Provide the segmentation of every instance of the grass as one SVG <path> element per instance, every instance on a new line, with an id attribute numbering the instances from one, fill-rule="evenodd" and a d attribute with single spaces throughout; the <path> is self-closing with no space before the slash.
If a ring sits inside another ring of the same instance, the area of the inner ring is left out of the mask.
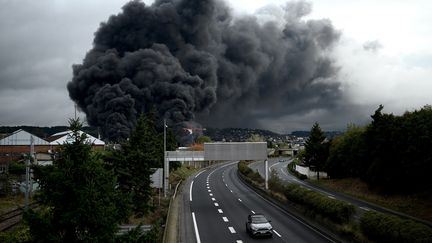
<path id="1" fill-rule="evenodd" d="M 4 213 L 17 208 L 20 207 L 24 206 L 24 195 L 19 194 L 17 195 L 1 197 L 0 200 L 0 213 Z"/>
<path id="2" fill-rule="evenodd" d="M 351 178 L 346 179 L 333 179 L 314 181 L 310 181 L 310 182 L 334 191 L 340 192 L 387 208 L 432 222 L 432 195 L 429 193 L 409 195 L 383 195 L 375 192 L 369 189 L 366 183 L 359 179 Z"/>

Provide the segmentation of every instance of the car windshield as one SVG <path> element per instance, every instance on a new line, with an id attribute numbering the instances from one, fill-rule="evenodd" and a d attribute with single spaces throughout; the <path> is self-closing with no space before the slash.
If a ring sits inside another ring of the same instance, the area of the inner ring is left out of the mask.
<path id="1" fill-rule="evenodd" d="M 266 223 L 268 222 L 266 218 L 264 216 L 260 215 L 256 215 L 251 217 L 252 218 L 252 222 L 255 223 Z"/>

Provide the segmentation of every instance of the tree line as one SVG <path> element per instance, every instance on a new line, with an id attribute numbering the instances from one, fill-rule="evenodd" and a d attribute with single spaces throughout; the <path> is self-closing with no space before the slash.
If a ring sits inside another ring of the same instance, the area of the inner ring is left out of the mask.
<path id="1" fill-rule="evenodd" d="M 313 127 L 310 136 L 305 145 L 304 163 L 326 171 L 331 178 L 360 178 L 372 188 L 387 193 L 409 193 L 430 190 L 430 184 L 429 173 L 432 169 L 432 106 L 425 106 L 419 110 L 405 113 L 399 116 L 382 112 L 384 106 L 380 105 L 373 115 L 371 123 L 363 127 L 349 125 L 347 130 L 344 134 L 327 141 L 317 122 Z"/>
<path id="2" fill-rule="evenodd" d="M 60 152 L 56 155 L 52 165 L 48 166 L 35 167 L 35 178 L 40 182 L 40 189 L 36 196 L 41 206 L 36 209 L 29 210 L 24 217 L 29 229 L 31 242 L 155 242 L 159 241 L 151 233 L 141 236 L 136 232 L 123 236 L 116 236 L 119 224 L 127 222 L 131 216 L 144 216 L 154 209 L 150 199 L 155 192 L 151 187 L 150 175 L 154 172 L 154 168 L 162 168 L 163 156 L 163 130 L 156 124 L 157 118 L 153 113 L 140 116 L 134 129 L 127 140 L 122 142 L 120 148 L 100 152 L 91 150 L 91 145 L 86 143 L 86 135 L 79 132 L 83 124 L 77 119 L 70 119 L 71 141 L 61 146 Z M 167 138 L 167 150 L 174 150 L 177 144 L 173 133 L 168 129 Z"/>

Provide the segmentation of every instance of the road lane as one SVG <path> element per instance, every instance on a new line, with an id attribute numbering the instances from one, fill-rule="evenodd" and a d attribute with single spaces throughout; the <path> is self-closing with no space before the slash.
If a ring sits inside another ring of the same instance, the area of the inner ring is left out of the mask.
<path id="1" fill-rule="evenodd" d="M 188 197 L 192 198 L 190 205 L 190 210 L 194 215 L 190 218 L 195 218 L 194 229 L 196 230 L 195 237 L 200 242 L 259 242 L 263 241 L 270 242 L 330 242 L 329 240 L 312 229 L 293 218 L 283 210 L 268 202 L 240 181 L 237 174 L 237 163 L 230 163 L 210 169 L 196 176 L 188 189 L 189 193 Z M 253 239 L 246 232 L 245 225 L 247 214 L 258 213 L 264 213 L 271 221 L 275 231 L 273 237 L 268 239 Z"/>

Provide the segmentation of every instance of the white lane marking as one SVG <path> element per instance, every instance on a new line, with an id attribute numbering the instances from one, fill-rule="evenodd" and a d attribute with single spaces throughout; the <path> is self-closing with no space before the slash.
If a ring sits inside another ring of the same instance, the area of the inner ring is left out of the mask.
<path id="1" fill-rule="evenodd" d="M 222 217 L 223 221 L 225 222 L 229 222 L 228 218 L 226 217 Z"/>
<path id="2" fill-rule="evenodd" d="M 228 186 L 225 182 L 225 186 L 228 187 Z"/>
<path id="3" fill-rule="evenodd" d="M 214 203 L 214 204 L 217 208 L 219 205 L 218 203 Z"/>
<path id="4" fill-rule="evenodd" d="M 243 243 L 243 241 L 241 240 L 236 240 L 236 243 Z"/>
<path id="5" fill-rule="evenodd" d="M 230 190 L 231 193 L 234 191 Z"/>
<path id="6" fill-rule="evenodd" d="M 242 202 L 243 201 L 239 198 L 238 197 L 238 201 Z"/>
<path id="7" fill-rule="evenodd" d="M 250 211 L 254 214 L 256 213 L 252 210 Z"/>
<path id="8" fill-rule="evenodd" d="M 282 169 L 284 168 L 280 168 L 281 172 L 287 176 L 289 175 Z"/>
<path id="9" fill-rule="evenodd" d="M 196 239 L 197 243 L 201 243 L 198 229 L 195 216 L 194 212 L 192 212 L 193 224 L 194 226 Z"/>
<path id="10" fill-rule="evenodd" d="M 211 198 L 212 201 L 216 201 L 216 199 L 215 198 Z"/>
<path id="11" fill-rule="evenodd" d="M 210 192 L 209 196 L 213 196 L 212 192 L 211 194 Z"/>
<path id="12" fill-rule="evenodd" d="M 218 209 L 218 212 L 222 214 L 223 212 L 223 210 L 222 209 Z"/>
<path id="13" fill-rule="evenodd" d="M 290 214 L 285 211 L 281 211 L 285 214 L 288 215 L 294 220 L 298 222 L 308 228 L 325 238 L 329 240 L 331 242 L 335 242 L 335 241 L 313 228 L 309 225 L 299 220 L 298 218 L 294 217 Z M 259 194 L 255 192 L 255 194 L 259 197 L 264 201 L 265 201 L 270 204 L 271 204 L 280 209 L 280 207 L 268 200 Z"/>
<path id="14" fill-rule="evenodd" d="M 210 188 L 208 191 L 209 192 L 211 192 Z"/>
<path id="15" fill-rule="evenodd" d="M 277 236 L 282 237 L 276 230 L 273 230 L 273 231 Z"/>
<path id="16" fill-rule="evenodd" d="M 370 209 L 366 207 L 359 207 L 362 209 L 366 211 L 370 211 Z"/>
<path id="17" fill-rule="evenodd" d="M 209 185 L 208 187 L 207 185 L 207 189 L 210 189 Z"/>
<path id="18" fill-rule="evenodd" d="M 196 175 L 195 176 L 194 178 L 196 178 L 202 173 L 207 170 L 204 170 L 200 172 Z"/>
<path id="19" fill-rule="evenodd" d="M 190 191 L 190 201 L 192 201 L 192 189 L 194 181 L 191 182 Z"/>
<path id="20" fill-rule="evenodd" d="M 337 199 L 333 196 L 329 196 L 331 195 L 327 196 L 332 199 Z"/>
<path id="21" fill-rule="evenodd" d="M 228 227 L 231 233 L 234 233 L 232 234 L 236 233 L 235 229 L 232 227 Z"/>
<path id="22" fill-rule="evenodd" d="M 271 168 L 279 163 L 280 162 L 278 162 L 274 164 L 269 167 L 269 171 L 271 171 Z"/>

